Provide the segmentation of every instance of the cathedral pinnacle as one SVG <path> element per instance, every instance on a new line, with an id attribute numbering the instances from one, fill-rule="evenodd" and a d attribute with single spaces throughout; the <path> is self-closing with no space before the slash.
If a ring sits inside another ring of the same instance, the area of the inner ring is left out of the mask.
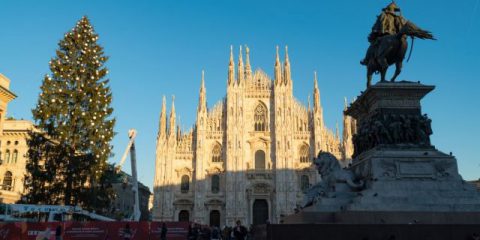
<path id="1" fill-rule="evenodd" d="M 285 49 L 285 62 L 286 66 L 288 64 L 290 64 L 289 61 L 288 51 L 288 47 L 286 44 Z"/>
<path id="2" fill-rule="evenodd" d="M 166 133 L 166 98 L 164 94 L 163 96 L 162 103 L 162 107 L 160 115 L 159 126 L 159 133 L 158 131 L 159 136 L 165 137 Z"/>
<path id="3" fill-rule="evenodd" d="M 205 74 L 204 70 L 202 70 L 201 83 L 199 98 L 198 112 L 205 111 L 206 111 L 206 95 L 205 80 L 204 76 Z"/>
<path id="4" fill-rule="evenodd" d="M 175 130 L 176 122 L 176 115 L 174 102 L 175 100 L 175 95 L 172 95 L 172 104 L 170 113 L 169 126 L 169 135 L 171 136 L 176 134 L 176 128 Z"/>
<path id="5" fill-rule="evenodd" d="M 234 81 L 235 83 L 234 74 L 234 64 L 233 51 L 233 47 L 231 44 L 230 49 L 230 58 L 229 62 L 228 79 L 228 86 L 233 85 Z"/>
<path id="6" fill-rule="evenodd" d="M 243 85 L 244 83 L 244 68 L 242 54 L 242 47 L 240 44 L 239 51 L 238 69 L 237 78 L 237 84 L 239 85 Z"/>
<path id="7" fill-rule="evenodd" d="M 288 46 L 285 46 L 285 55 L 284 72 L 285 76 L 284 83 L 285 85 L 289 85 L 291 82 L 291 72 L 289 59 L 288 52 Z"/>
<path id="8" fill-rule="evenodd" d="M 251 68 L 250 61 L 249 53 L 250 51 L 247 45 L 245 45 L 246 57 L 245 75 L 247 75 L 244 77 L 248 80 L 250 80 L 252 76 L 252 72 Z"/>
<path id="9" fill-rule="evenodd" d="M 279 48 L 277 44 L 276 49 L 276 58 L 275 62 L 274 69 L 275 85 L 280 85 L 280 84 L 282 81 L 282 77 L 281 72 L 282 72 L 279 55 Z"/>
<path id="10" fill-rule="evenodd" d="M 276 57 L 275 66 L 280 65 L 279 51 L 279 47 L 277 44 L 276 49 Z"/>
<path id="11" fill-rule="evenodd" d="M 317 78 L 317 73 L 318 72 L 314 71 L 314 105 L 314 112 L 316 112 L 320 111 L 321 107 L 320 100 L 320 91 L 318 87 Z"/>

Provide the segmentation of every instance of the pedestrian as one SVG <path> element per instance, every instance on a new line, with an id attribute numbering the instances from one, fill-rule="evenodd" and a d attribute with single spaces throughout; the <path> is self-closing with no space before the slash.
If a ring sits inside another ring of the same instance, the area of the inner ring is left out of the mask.
<path id="1" fill-rule="evenodd" d="M 167 237 L 167 232 L 168 230 L 165 223 L 162 224 L 161 233 L 161 238 L 159 239 L 164 240 L 168 239 L 167 238 L 166 235 Z"/>
<path id="2" fill-rule="evenodd" d="M 231 239 L 229 237 L 230 235 L 229 230 L 227 225 L 224 225 L 224 228 L 222 230 L 222 238 L 223 240 L 227 240 Z"/>
<path id="3" fill-rule="evenodd" d="M 253 240 L 254 238 L 254 231 L 255 233 L 254 229 L 255 230 L 253 225 L 250 225 L 248 232 L 248 240 Z"/>
<path id="4" fill-rule="evenodd" d="M 245 240 L 245 238 L 247 234 L 247 228 L 242 225 L 240 220 L 237 220 L 236 225 L 233 231 L 234 233 L 235 240 Z"/>
<path id="5" fill-rule="evenodd" d="M 62 235 L 62 229 L 61 225 L 58 225 L 55 232 L 55 240 L 63 240 Z"/>
<path id="6" fill-rule="evenodd" d="M 187 239 L 190 240 L 196 240 L 194 233 L 194 228 L 192 227 L 193 223 L 189 225 Z"/>
<path id="7" fill-rule="evenodd" d="M 212 228 L 211 235 L 211 240 L 220 240 L 221 238 L 221 236 L 219 228 L 217 226 L 213 226 Z"/>
<path id="8" fill-rule="evenodd" d="M 131 233 L 130 225 L 127 223 L 125 227 L 123 232 L 124 240 L 130 240 L 132 236 L 132 231 Z"/>

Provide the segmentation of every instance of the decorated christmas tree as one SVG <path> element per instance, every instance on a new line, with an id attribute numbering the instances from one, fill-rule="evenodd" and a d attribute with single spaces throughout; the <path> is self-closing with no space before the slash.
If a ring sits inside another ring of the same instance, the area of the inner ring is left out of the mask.
<path id="1" fill-rule="evenodd" d="M 72 30 L 65 34 L 59 45 L 56 55 L 49 63 L 51 74 L 44 77 L 37 105 L 32 111 L 34 120 L 40 131 L 31 133 L 28 156 L 26 187 L 29 193 L 26 197 L 26 201 L 32 203 L 78 205 L 88 209 L 101 209 L 107 206 L 112 192 L 108 189 L 105 175 L 109 167 L 107 161 L 111 154 L 112 147 L 110 143 L 114 135 L 113 129 L 115 120 L 111 115 L 113 110 L 111 106 L 112 96 L 106 76 L 108 72 L 105 64 L 108 58 L 104 55 L 103 48 L 97 43 L 98 37 L 90 23 L 87 17 L 83 17 Z"/>

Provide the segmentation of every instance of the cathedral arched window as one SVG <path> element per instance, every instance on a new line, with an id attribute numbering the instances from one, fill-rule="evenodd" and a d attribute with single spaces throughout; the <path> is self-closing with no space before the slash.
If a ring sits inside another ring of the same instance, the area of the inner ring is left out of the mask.
<path id="1" fill-rule="evenodd" d="M 4 174 L 3 185 L 3 189 L 6 190 L 10 191 L 12 188 L 12 173 L 9 171 L 8 171 Z"/>
<path id="2" fill-rule="evenodd" d="M 300 162 L 302 163 L 306 163 L 310 162 L 309 153 L 309 149 L 307 145 L 303 145 L 300 147 L 299 154 Z"/>
<path id="3" fill-rule="evenodd" d="M 190 180 L 188 175 L 183 175 L 181 179 L 181 193 L 188 193 L 189 189 L 189 184 Z"/>
<path id="4" fill-rule="evenodd" d="M 222 162 L 221 153 L 221 148 L 219 144 L 216 144 L 213 149 L 212 152 L 212 162 Z"/>
<path id="5" fill-rule="evenodd" d="M 211 181 L 211 192 L 214 193 L 218 193 L 220 190 L 220 176 L 215 174 L 215 175 L 212 176 Z"/>
<path id="6" fill-rule="evenodd" d="M 5 155 L 5 159 L 3 160 L 7 163 L 11 162 L 10 161 L 10 150 L 6 150 Z"/>
<path id="7" fill-rule="evenodd" d="M 302 175 L 301 178 L 301 182 L 300 180 L 301 185 L 300 188 L 301 186 L 301 191 L 304 192 L 308 190 L 310 186 L 309 177 L 306 175 Z"/>
<path id="8" fill-rule="evenodd" d="M 261 150 L 259 150 L 255 152 L 255 169 L 258 170 L 264 170 L 266 169 L 265 152 Z"/>
<path id="9" fill-rule="evenodd" d="M 255 131 L 265 131 L 267 130 L 268 112 L 268 111 L 265 105 L 261 103 L 255 108 L 254 117 L 254 127 Z"/>

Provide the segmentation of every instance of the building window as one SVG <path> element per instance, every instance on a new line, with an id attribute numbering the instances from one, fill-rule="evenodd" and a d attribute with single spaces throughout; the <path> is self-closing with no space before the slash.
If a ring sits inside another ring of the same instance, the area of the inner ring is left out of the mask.
<path id="1" fill-rule="evenodd" d="M 7 163 L 11 162 L 10 161 L 10 150 L 6 150 L 5 155 L 5 159 L 3 160 Z"/>
<path id="2" fill-rule="evenodd" d="M 220 190 L 220 176 L 218 175 L 213 175 L 211 179 L 211 189 L 212 193 L 218 193 Z"/>
<path id="3" fill-rule="evenodd" d="M 306 192 L 309 188 L 310 186 L 309 177 L 306 175 L 302 175 L 301 178 L 301 190 L 302 192 Z"/>
<path id="4" fill-rule="evenodd" d="M 212 152 L 212 162 L 222 162 L 221 153 L 221 148 L 219 144 L 216 144 L 213 149 Z"/>
<path id="5" fill-rule="evenodd" d="M 254 127 L 255 131 L 266 131 L 267 127 L 267 123 L 268 115 L 267 116 L 268 111 L 265 105 L 261 103 L 255 108 L 254 117 Z"/>
<path id="6" fill-rule="evenodd" d="M 12 173 L 9 171 L 7 171 L 4 176 L 3 183 L 3 189 L 6 190 L 10 191 L 12 188 Z"/>
<path id="7" fill-rule="evenodd" d="M 266 169 L 265 156 L 265 152 L 261 150 L 259 150 L 255 152 L 255 169 L 258 170 L 264 170 Z"/>
<path id="8" fill-rule="evenodd" d="M 181 193 L 188 193 L 189 189 L 189 176 L 187 175 L 183 175 L 181 179 Z"/>
<path id="9" fill-rule="evenodd" d="M 299 155 L 301 164 L 302 163 L 306 163 L 310 162 L 309 153 L 309 149 L 307 145 L 302 145 L 300 148 Z"/>
<path id="10" fill-rule="evenodd" d="M 12 159 L 12 163 L 17 163 L 18 154 L 18 150 L 14 150 L 13 153 Z"/>

